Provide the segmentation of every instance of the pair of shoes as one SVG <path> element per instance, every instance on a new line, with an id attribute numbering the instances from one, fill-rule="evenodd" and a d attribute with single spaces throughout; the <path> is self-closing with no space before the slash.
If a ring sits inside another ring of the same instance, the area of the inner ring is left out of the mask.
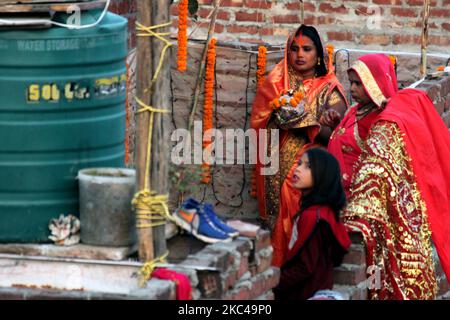
<path id="1" fill-rule="evenodd" d="M 208 243 L 225 242 L 229 242 L 232 240 L 232 236 L 235 236 L 237 231 L 231 228 L 227 232 L 224 228 L 225 223 L 224 223 L 217 217 L 212 209 L 212 206 L 208 205 L 203 206 L 194 199 L 188 198 L 182 205 L 180 209 L 176 210 L 173 217 L 177 225 L 189 232 L 199 239 Z"/>

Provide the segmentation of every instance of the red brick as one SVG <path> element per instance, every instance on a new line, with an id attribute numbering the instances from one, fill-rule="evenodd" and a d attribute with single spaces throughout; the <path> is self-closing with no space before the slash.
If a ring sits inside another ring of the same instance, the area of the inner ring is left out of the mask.
<path id="1" fill-rule="evenodd" d="M 258 275 L 250 280 L 252 284 L 250 292 L 250 299 L 253 299 L 261 295 L 266 291 L 265 289 L 266 281 L 265 277 L 261 274 Z"/>
<path id="2" fill-rule="evenodd" d="M 197 13 L 200 18 L 209 18 L 212 11 L 212 9 L 202 8 L 200 9 L 199 9 L 198 13 Z M 230 13 L 226 11 L 220 10 L 217 15 L 217 19 L 224 20 L 229 20 L 230 18 Z"/>
<path id="3" fill-rule="evenodd" d="M 377 13 L 383 14 L 384 13 L 384 9 L 382 8 L 381 7 L 379 11 L 376 11 L 372 8 L 370 8 L 366 6 L 358 6 L 355 10 L 355 14 L 358 15 L 371 16 Z"/>
<path id="4" fill-rule="evenodd" d="M 265 290 L 268 291 L 271 289 L 272 289 L 278 285 L 280 280 L 280 269 L 278 268 L 272 267 L 268 270 L 272 270 L 270 271 L 266 271 L 266 279 L 265 286 Z M 271 274 L 270 276 L 267 276 L 268 273 L 272 273 Z"/>
<path id="5" fill-rule="evenodd" d="M 448 31 L 450 31 L 450 23 L 442 23 L 442 28 Z"/>
<path id="6" fill-rule="evenodd" d="M 237 279 L 240 279 L 248 270 L 249 272 L 249 266 L 248 257 L 244 256 L 241 256 L 240 262 L 236 276 Z"/>
<path id="7" fill-rule="evenodd" d="M 349 32 L 338 32 L 330 31 L 332 32 L 327 32 L 328 40 L 337 41 L 349 41 L 353 40 L 353 33 Z"/>
<path id="8" fill-rule="evenodd" d="M 391 8 L 391 15 L 405 17 L 409 17 L 413 18 L 414 17 L 418 17 L 418 11 L 417 11 L 413 9 L 398 7 L 393 7 L 395 8 Z"/>
<path id="9" fill-rule="evenodd" d="M 216 23 L 214 28 L 214 32 L 217 33 L 222 33 L 224 30 L 225 29 L 223 25 L 218 23 Z M 199 26 L 201 28 L 209 29 L 209 22 L 201 22 Z"/>
<path id="10" fill-rule="evenodd" d="M 272 260 L 272 256 L 268 256 L 270 257 L 263 257 L 259 258 L 259 263 L 257 264 L 257 268 L 256 272 L 257 274 L 265 271 L 269 269 L 271 265 Z"/>
<path id="11" fill-rule="evenodd" d="M 348 9 L 343 5 L 342 5 L 335 7 L 334 7 L 328 3 L 321 3 L 319 7 L 319 11 L 326 13 L 337 13 L 344 14 L 348 13 Z"/>
<path id="12" fill-rule="evenodd" d="M 247 287 L 243 286 L 228 292 L 227 293 L 224 298 L 224 300 L 249 300 L 250 294 L 250 289 Z"/>
<path id="13" fill-rule="evenodd" d="M 316 6 L 313 4 L 309 2 L 305 2 L 304 4 L 304 8 L 305 12 L 315 12 L 316 10 Z M 296 2 L 287 3 L 286 6 L 287 9 L 292 10 L 300 10 L 300 4 L 297 0 Z"/>
<path id="14" fill-rule="evenodd" d="M 428 28 L 431 29 L 437 29 L 438 27 L 436 23 L 434 22 L 428 21 Z M 416 27 L 418 28 L 422 28 L 422 21 L 417 21 L 415 24 Z"/>
<path id="15" fill-rule="evenodd" d="M 350 265 L 342 265 L 334 269 L 334 283 L 342 285 L 356 285 L 366 280 L 367 278 L 366 273 L 366 269 L 365 265 L 358 266 Z"/>
<path id="16" fill-rule="evenodd" d="M 450 9 L 445 9 L 441 8 L 443 9 L 431 9 L 430 12 L 430 18 L 435 17 L 443 17 L 448 19 L 450 16 Z"/>
<path id="17" fill-rule="evenodd" d="M 223 7 L 242 7 L 243 5 L 243 0 L 222 0 L 221 5 Z"/>
<path id="18" fill-rule="evenodd" d="M 380 45 L 384 46 L 390 44 L 391 40 L 389 36 L 385 35 L 375 35 L 365 34 L 367 35 L 362 35 L 360 39 L 360 43 L 366 45 L 372 45 L 370 44 Z"/>
<path id="19" fill-rule="evenodd" d="M 270 232 L 266 230 L 261 230 L 263 229 L 259 230 L 256 236 L 255 249 L 256 252 L 260 251 L 262 249 L 269 247 L 271 244 L 270 236 Z"/>
<path id="20" fill-rule="evenodd" d="M 443 6 L 450 6 L 450 0 L 444 0 L 443 2 Z"/>
<path id="21" fill-rule="evenodd" d="M 265 15 L 262 13 L 258 13 L 256 12 L 252 13 L 248 13 L 244 11 L 240 11 L 235 13 L 236 19 L 236 21 L 250 21 L 261 22 L 265 20 Z"/>
<path id="22" fill-rule="evenodd" d="M 202 4 L 207 5 L 211 5 L 213 1 L 214 0 L 198 0 L 198 4 L 200 5 Z"/>
<path id="23" fill-rule="evenodd" d="M 450 38 L 446 36 L 430 36 L 429 39 L 429 43 L 433 45 L 442 46 L 450 46 Z"/>
<path id="24" fill-rule="evenodd" d="M 407 4 L 411 6 L 419 6 L 423 7 L 424 1 L 422 0 L 406 0 L 406 4 Z M 431 0 L 430 3 L 431 6 L 433 7 L 437 5 L 437 0 Z"/>
<path id="25" fill-rule="evenodd" d="M 291 14 L 292 15 L 279 15 L 273 16 L 273 22 L 276 23 L 285 23 L 289 24 L 294 23 L 300 23 L 300 19 L 299 15 L 295 15 Z"/>
<path id="26" fill-rule="evenodd" d="M 234 33 L 240 33 L 253 34 L 257 34 L 258 32 L 258 28 L 254 26 L 246 26 L 232 25 L 228 25 L 227 28 L 227 32 Z"/>
<path id="27" fill-rule="evenodd" d="M 402 0 L 373 0 L 374 5 L 375 4 L 390 5 L 402 5 Z"/>
<path id="28" fill-rule="evenodd" d="M 245 0 L 244 3 L 245 7 L 249 8 L 262 9 L 270 9 L 272 6 L 272 2 L 269 0 Z"/>
<path id="29" fill-rule="evenodd" d="M 305 16 L 305 18 L 304 23 L 308 25 L 315 25 L 319 23 L 318 18 L 314 16 L 309 15 Z M 322 16 L 320 18 L 319 16 L 319 20 L 321 18 L 326 18 Z M 322 23 L 321 21 L 320 23 Z"/>
<path id="30" fill-rule="evenodd" d="M 259 30 L 259 34 L 262 36 L 270 36 L 274 35 L 274 29 L 271 27 L 267 27 L 269 28 L 262 28 Z"/>
<path id="31" fill-rule="evenodd" d="M 319 16 L 316 21 L 318 22 L 312 23 L 313 24 L 322 24 L 329 25 L 335 23 L 336 19 L 335 17 L 328 15 L 326 16 Z"/>
<path id="32" fill-rule="evenodd" d="M 415 44 L 419 44 L 420 42 L 420 36 L 414 35 L 394 35 L 393 37 L 393 41 L 392 41 L 394 45 Z"/>

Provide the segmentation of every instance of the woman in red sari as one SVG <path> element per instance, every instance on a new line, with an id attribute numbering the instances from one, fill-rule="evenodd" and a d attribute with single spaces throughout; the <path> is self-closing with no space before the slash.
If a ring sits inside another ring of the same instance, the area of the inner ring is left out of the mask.
<path id="1" fill-rule="evenodd" d="M 316 29 L 310 26 L 302 25 L 288 39 L 284 59 L 276 65 L 258 91 L 253 106 L 251 117 L 251 128 L 256 129 L 259 135 L 261 129 L 268 129 L 267 137 L 270 137 L 270 130 L 279 130 L 273 116 L 273 109 L 268 104 L 274 99 L 279 97 L 285 90 L 292 89 L 303 93 L 308 106 L 307 116 L 288 130 L 280 130 L 279 138 L 279 171 L 273 175 L 261 175 L 261 163 L 257 163 L 255 171 L 255 177 L 260 216 L 262 220 L 272 231 L 271 240 L 274 251 L 272 264 L 279 267 L 285 260 L 287 241 L 290 237 L 294 215 L 298 212 L 301 195 L 299 191 L 292 187 L 290 182 L 297 163 L 304 151 L 308 148 L 319 145 L 326 145 L 336 122 L 340 120 L 348 106 L 344 97 L 343 88 L 333 72 L 332 65 L 324 51 L 319 35 Z M 261 148 L 269 153 L 270 142 L 268 138 L 264 143 L 258 143 L 258 155 Z"/>
<path id="2" fill-rule="evenodd" d="M 362 233 L 367 247 L 367 266 L 377 266 L 381 272 L 381 288 L 369 289 L 371 299 L 434 299 L 437 290 L 432 253 L 432 239 L 437 250 L 441 265 L 450 280 L 450 164 L 450 134 L 426 93 L 413 89 L 407 89 L 397 92 L 397 82 L 392 64 L 386 56 L 379 54 L 372 54 L 361 57 L 348 72 L 352 83 L 352 95 L 359 96 L 360 103 L 350 110 L 336 129 L 330 141 L 329 150 L 339 160 L 346 184 L 349 197 L 347 206 L 341 215 L 347 227 L 351 230 Z M 358 116 L 363 105 L 367 105 L 365 99 L 371 100 L 372 111 L 365 111 L 366 117 Z M 359 93 L 359 85 L 364 90 Z"/>

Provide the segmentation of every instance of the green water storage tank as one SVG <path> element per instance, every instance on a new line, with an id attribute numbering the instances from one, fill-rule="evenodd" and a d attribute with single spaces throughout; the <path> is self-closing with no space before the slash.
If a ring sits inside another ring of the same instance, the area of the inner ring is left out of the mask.
<path id="1" fill-rule="evenodd" d="M 76 176 L 80 169 L 88 167 L 120 167 L 124 165 L 126 72 L 127 38 L 127 20 L 109 12 L 96 27 L 78 30 L 56 27 L 48 29 L 30 30 L 0 31 L 0 242 L 48 242 L 48 222 L 61 214 L 78 214 L 78 196 Z M 101 13 L 91 11 L 82 15 L 81 24 L 93 23 Z M 59 20 L 64 22 L 65 17 L 60 15 Z"/>

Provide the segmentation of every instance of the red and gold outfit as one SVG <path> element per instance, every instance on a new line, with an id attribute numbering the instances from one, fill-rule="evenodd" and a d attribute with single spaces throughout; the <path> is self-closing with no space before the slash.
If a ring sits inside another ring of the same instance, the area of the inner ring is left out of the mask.
<path id="1" fill-rule="evenodd" d="M 262 86 L 258 88 L 251 115 L 251 128 L 256 129 L 259 137 L 259 130 L 268 129 L 267 137 L 270 138 L 270 130 L 278 128 L 272 116 L 273 109 L 268 105 L 272 100 L 280 96 L 283 91 L 291 89 L 303 92 L 307 99 L 308 115 L 291 130 L 280 130 L 279 151 L 279 171 L 274 175 L 260 175 L 261 163 L 257 162 L 255 176 L 260 216 L 272 229 L 272 244 L 274 251 L 272 264 L 279 267 L 285 260 L 287 241 L 290 237 L 294 215 L 299 211 L 300 192 L 292 186 L 290 181 L 298 161 L 306 149 L 318 145 L 314 142 L 320 130 L 319 119 L 325 110 L 339 104 L 347 104 L 343 92 L 343 88 L 333 72 L 332 65 L 327 64 L 327 56 L 321 57 L 321 61 L 327 65 L 328 74 L 303 81 L 289 63 L 289 51 L 292 43 L 295 39 L 295 31 L 288 40 L 284 58 L 270 73 Z M 261 147 L 270 155 L 270 140 L 262 144 L 258 143 L 258 154 Z"/>
<path id="2" fill-rule="evenodd" d="M 367 266 L 375 265 L 381 268 L 381 288 L 369 290 L 371 299 L 435 299 L 437 287 L 432 257 L 431 240 L 434 242 L 443 268 L 449 279 L 450 271 L 450 167 L 447 162 L 450 157 L 450 135 L 427 95 L 422 90 L 406 89 L 396 93 L 387 94 L 385 89 L 389 82 L 396 84 L 392 66 L 388 58 L 382 55 L 368 55 L 361 58 L 358 64 L 364 63 L 371 76 L 361 72 L 357 72 L 368 94 L 378 106 L 382 106 L 382 100 L 390 99 L 384 110 L 377 111 L 366 137 L 358 142 L 355 134 L 352 143 L 360 145 L 360 149 L 352 153 L 338 152 L 340 146 L 349 145 L 350 136 L 339 135 L 340 126 L 334 132 L 330 148 L 340 162 L 342 170 L 353 177 L 348 189 L 349 198 L 347 207 L 341 214 L 342 219 L 350 230 L 362 232 L 367 248 Z M 377 91 L 383 95 L 377 97 L 373 93 Z M 350 111 L 342 123 L 346 123 Z"/>

